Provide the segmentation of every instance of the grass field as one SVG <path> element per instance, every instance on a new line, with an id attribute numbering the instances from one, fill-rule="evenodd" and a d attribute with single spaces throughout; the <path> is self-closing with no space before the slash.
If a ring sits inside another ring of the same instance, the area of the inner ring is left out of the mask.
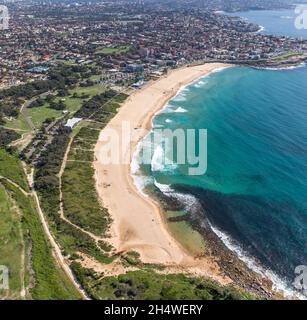
<path id="1" fill-rule="evenodd" d="M 29 116 L 31 117 L 32 121 L 36 128 L 40 128 L 44 121 L 48 118 L 54 118 L 58 119 L 64 116 L 64 115 L 63 111 L 49 108 L 49 104 L 45 104 L 41 107 L 40 107 L 28 109 Z M 58 97 L 54 99 L 54 102 L 57 103 L 62 99 L 65 99 L 64 103 L 66 107 L 65 111 L 72 113 L 76 112 L 81 106 L 82 102 L 83 104 L 83 99 L 77 98 L 72 98 L 72 96 L 65 96 L 67 97 L 60 98 Z"/>
<path id="2" fill-rule="evenodd" d="M 76 112 L 81 106 L 84 100 L 85 99 L 79 98 L 74 98 L 72 94 L 76 93 L 79 95 L 83 94 L 88 95 L 88 100 L 95 95 L 105 92 L 105 87 L 100 84 L 96 84 L 88 87 L 82 87 L 78 86 L 74 89 L 70 91 L 68 96 L 62 97 L 57 97 L 53 100 L 58 103 L 61 99 L 65 99 L 64 103 L 66 107 L 65 110 L 71 113 Z M 64 115 L 63 111 L 49 108 L 49 104 L 45 103 L 42 107 L 28 108 L 28 113 L 33 123 L 36 128 L 40 128 L 45 120 L 48 118 L 55 118 L 57 119 L 63 117 Z M 7 120 L 4 127 L 14 130 L 28 132 L 32 130 L 27 123 L 23 115 L 19 113 L 19 116 L 15 119 Z"/>
<path id="3" fill-rule="evenodd" d="M 84 94 L 89 95 L 91 97 L 98 94 L 102 93 L 105 91 L 105 87 L 103 85 L 99 84 L 94 84 L 96 85 L 85 87 L 81 87 L 79 86 L 69 92 L 72 94 L 76 93 L 80 95 Z"/>
<path id="4" fill-rule="evenodd" d="M 90 78 L 89 79 L 93 81 L 96 81 L 101 79 L 102 75 L 103 74 L 97 74 L 99 75 L 94 75 L 90 76 Z"/>
<path id="5" fill-rule="evenodd" d="M 114 54 L 125 53 L 129 51 L 130 50 L 130 46 L 121 46 L 119 47 L 112 47 L 104 48 L 100 49 L 95 52 L 97 54 Z"/>
<path id="6" fill-rule="evenodd" d="M 55 98 L 54 100 L 57 104 L 61 99 L 65 99 L 64 103 L 66 107 L 65 110 L 73 114 L 75 112 L 80 108 L 84 100 L 80 98 L 73 98 L 73 94 L 76 93 L 80 95 L 84 94 L 90 96 L 86 99 L 89 99 L 95 95 L 99 94 L 105 91 L 105 87 L 99 84 L 87 87 L 77 87 L 71 91 L 69 96 Z M 51 118 L 53 117 L 57 119 L 63 117 L 63 111 L 59 110 L 56 110 L 49 108 L 48 104 L 44 104 L 44 106 L 36 108 L 29 109 L 29 114 L 34 124 L 38 129 L 47 118 Z"/>
<path id="7" fill-rule="evenodd" d="M 3 126 L 6 128 L 19 131 L 23 131 L 27 132 L 31 130 L 31 129 L 25 119 L 23 115 L 21 114 L 19 114 L 19 115 L 16 119 L 14 118 L 10 120 L 7 120 L 5 125 Z"/>
<path id="8" fill-rule="evenodd" d="M 49 118 L 55 118 L 57 119 L 63 116 L 63 112 L 62 111 L 49 108 L 47 104 L 44 105 L 40 107 L 28 109 L 28 113 L 33 123 L 36 128 L 40 128 L 45 120 Z"/>

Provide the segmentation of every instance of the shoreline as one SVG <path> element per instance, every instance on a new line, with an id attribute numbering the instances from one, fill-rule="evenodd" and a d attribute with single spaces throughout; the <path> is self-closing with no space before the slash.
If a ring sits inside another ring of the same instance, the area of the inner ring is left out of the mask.
<path id="1" fill-rule="evenodd" d="M 150 82 L 141 89 L 133 93 L 122 106 L 117 114 L 100 133 L 100 137 L 95 148 L 95 159 L 94 164 L 97 190 L 104 207 L 108 209 L 112 220 L 107 241 L 114 247 L 117 252 L 137 251 L 144 263 L 161 264 L 172 268 L 184 270 L 194 273 L 209 276 L 224 284 L 232 282 L 229 278 L 221 274 L 217 265 L 212 259 L 197 259 L 189 254 L 170 233 L 162 214 L 159 204 L 153 199 L 140 193 L 134 183 L 131 173 L 131 161 L 137 146 L 151 127 L 153 118 L 165 105 L 168 101 L 176 95 L 181 88 L 218 69 L 231 67 L 231 65 L 215 63 L 198 66 L 187 67 L 171 70 L 168 74 L 153 82 Z M 124 163 L 116 164 L 101 164 L 101 153 L 103 134 L 109 129 L 116 130 L 120 137 L 122 133 L 121 123 L 129 120 L 133 129 L 132 134 L 136 135 L 133 142 L 125 147 L 124 154 Z M 144 106 L 140 111 L 142 105 Z"/>
<path id="2" fill-rule="evenodd" d="M 104 207 L 108 209 L 112 220 L 109 236 L 106 240 L 114 247 L 117 253 L 132 251 L 137 251 L 140 255 L 142 262 L 152 264 L 161 264 L 167 267 L 169 272 L 180 272 L 209 277 L 217 281 L 222 285 L 233 284 L 238 286 L 265 298 L 272 298 L 271 284 L 268 279 L 263 279 L 239 260 L 234 253 L 229 251 L 218 237 L 212 234 L 213 230 L 206 230 L 205 242 L 208 248 L 201 257 L 196 257 L 189 253 L 170 232 L 163 210 L 157 199 L 140 191 L 135 184 L 131 171 L 131 163 L 139 143 L 152 127 L 152 120 L 157 113 L 166 106 L 167 102 L 180 92 L 184 87 L 213 72 L 232 66 L 227 64 L 214 63 L 172 70 L 170 73 L 154 82 L 150 82 L 140 90 L 133 93 L 123 105 L 117 114 L 101 132 L 95 148 L 95 159 L 94 166 L 96 174 L 96 187 Z M 129 161 L 124 164 L 102 164 L 100 160 L 103 145 L 102 138 L 107 129 L 112 129 L 121 134 L 120 122 L 128 120 L 132 121 L 133 131 L 144 129 L 125 150 L 125 161 L 129 155 Z M 146 105 L 143 109 L 139 110 L 142 104 Z"/>

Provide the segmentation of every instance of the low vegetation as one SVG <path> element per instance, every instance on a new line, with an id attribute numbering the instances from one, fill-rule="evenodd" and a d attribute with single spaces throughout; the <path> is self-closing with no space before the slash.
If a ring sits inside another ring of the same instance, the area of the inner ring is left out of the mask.
<path id="1" fill-rule="evenodd" d="M 0 148 L 0 176 L 4 177 L 8 179 L 9 179 L 17 184 L 26 191 L 29 191 L 29 188 L 25 178 L 24 172 L 17 157 Z"/>
<path id="2" fill-rule="evenodd" d="M 40 160 L 35 176 L 35 187 L 40 197 L 43 210 L 47 217 L 51 228 L 56 238 L 63 250 L 65 255 L 71 255 L 78 251 L 94 256 L 97 260 L 104 261 L 105 257 L 91 237 L 63 220 L 60 216 L 60 205 L 59 182 L 58 176 L 65 152 L 68 145 L 70 132 L 66 130 L 62 130 L 54 139 L 52 143 L 47 148 Z"/>
<path id="3" fill-rule="evenodd" d="M 0 147 L 3 147 L 8 145 L 12 142 L 20 138 L 21 136 L 19 133 L 13 130 L 8 129 L 0 127 Z"/>
<path id="4" fill-rule="evenodd" d="M 22 221 L 25 238 L 27 243 L 27 247 L 31 246 L 31 267 L 33 268 L 34 278 L 30 288 L 30 293 L 33 299 L 43 300 L 56 299 L 66 300 L 67 299 L 80 299 L 81 297 L 63 271 L 57 265 L 52 255 L 50 247 L 46 238 L 35 207 L 31 198 L 26 196 L 17 188 L 5 182 L 5 187 L 10 193 L 12 197 L 15 201 L 23 215 Z"/>
<path id="5" fill-rule="evenodd" d="M 2 184 L 0 184 L 0 217 L 1 215 L 0 224 L 0 264 L 9 268 L 9 289 L 8 291 L 0 289 L 0 298 L 13 299 L 20 299 L 25 277 L 22 271 L 24 268 L 22 257 L 24 253 L 23 240 L 23 236 L 20 231 L 21 227 L 21 218 L 16 207 L 15 206 L 13 201 Z"/>
<path id="6" fill-rule="evenodd" d="M 74 162 L 69 162 L 67 164 L 63 178 L 63 203 L 65 216 L 71 221 L 85 230 L 90 231 L 97 235 L 104 235 L 109 223 L 109 216 L 107 210 L 103 208 L 99 203 L 94 183 L 93 184 L 94 170 L 91 164 Z"/>
<path id="7" fill-rule="evenodd" d="M 65 255 L 72 259 L 80 252 L 88 255 L 103 263 L 110 263 L 114 258 L 109 254 L 110 248 L 100 241 L 96 243 L 96 241 L 84 231 L 88 231 L 101 236 L 105 235 L 109 222 L 109 217 L 107 211 L 100 204 L 95 190 L 94 170 L 92 166 L 93 154 L 93 148 L 98 138 L 99 133 L 104 124 L 96 120 L 95 114 L 106 108 L 107 103 L 113 98 L 118 97 L 118 101 L 122 101 L 125 96 L 119 95 L 114 91 L 109 90 L 84 102 L 76 116 L 84 119 L 79 128 L 72 132 L 63 128 L 59 131 L 53 140 L 42 154 L 38 163 L 35 178 L 35 187 L 39 193 L 43 209 L 49 221 L 50 226 Z M 72 143 L 62 181 L 63 202 L 64 214 L 71 224 L 60 217 L 60 205 L 59 174 L 63 159 L 71 137 L 75 138 Z M 76 225 L 83 229 L 83 231 L 74 226 Z M 116 110 L 120 105 L 116 102 Z M 91 117 L 91 121 L 87 121 L 88 117 Z"/>
<path id="8" fill-rule="evenodd" d="M 30 193 L 22 167 L 16 156 L 8 154 L 6 151 L 0 149 L 0 157 L 3 161 L 0 166 L 0 175 L 8 179 L 2 179 L 0 192 L 1 198 L 1 222 L 0 229 L 1 237 L 0 241 L 5 241 L 6 244 L 0 247 L 2 251 L 0 259 L 3 253 L 5 263 L 9 266 L 12 289 L 20 291 L 21 281 L 25 283 L 28 295 L 25 297 L 36 299 L 79 299 L 80 295 L 54 260 L 48 241 L 45 236 L 38 214 L 31 195 L 24 194 L 19 187 Z M 23 269 L 21 265 L 21 249 L 25 254 Z M 17 274 L 17 268 L 20 273 L 24 268 L 24 276 L 22 280 L 21 274 Z"/>
<path id="9" fill-rule="evenodd" d="M 161 300 L 239 300 L 254 299 L 254 297 L 231 287 L 222 287 L 215 282 L 210 280 L 196 277 L 192 277 L 181 274 L 170 274 L 166 275 L 157 273 L 152 270 L 144 271 L 131 271 L 118 276 L 106 277 L 102 274 L 97 273 L 93 270 L 84 268 L 77 262 L 72 262 L 72 268 L 77 278 L 93 299 L 104 300 Z"/>
<path id="10" fill-rule="evenodd" d="M 85 127 L 80 130 L 80 134 L 76 135 L 72 144 L 68 159 L 73 160 L 79 160 L 85 162 L 71 161 L 67 162 L 64 174 L 62 180 L 63 204 L 65 216 L 71 221 L 85 230 L 89 231 L 97 235 L 104 235 L 109 224 L 109 215 L 106 209 L 103 208 L 99 202 L 95 186 L 94 175 L 94 169 L 92 165 L 93 157 L 93 147 L 99 135 L 99 131 Z M 90 132 L 86 140 L 81 140 L 85 132 Z"/>

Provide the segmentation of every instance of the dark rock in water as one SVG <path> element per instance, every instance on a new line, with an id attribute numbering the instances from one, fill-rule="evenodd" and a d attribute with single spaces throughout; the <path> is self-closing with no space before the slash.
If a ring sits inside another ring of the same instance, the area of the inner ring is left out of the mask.
<path id="1" fill-rule="evenodd" d="M 192 195 L 197 199 L 197 204 L 185 215 L 179 217 L 180 221 L 186 220 L 202 235 L 206 243 L 206 253 L 214 257 L 223 272 L 233 280 L 235 284 L 250 291 L 263 298 L 269 299 L 274 297 L 272 293 L 272 282 L 268 279 L 263 278 L 258 274 L 251 270 L 238 258 L 237 254 L 229 250 L 212 230 L 210 224 L 214 225 L 231 236 L 237 242 L 241 244 L 244 250 L 266 267 L 275 270 L 273 264 L 279 264 L 279 274 L 283 276 L 292 274 L 292 266 L 299 262 L 299 257 L 294 252 L 287 258 L 284 254 L 285 246 L 291 249 L 301 247 L 298 243 L 289 243 L 291 236 L 288 229 L 279 221 L 284 218 L 289 209 L 285 204 L 279 204 L 274 201 L 251 196 L 229 195 L 194 187 L 183 185 L 172 185 L 176 193 Z M 184 206 L 175 194 L 161 194 L 157 193 L 158 199 L 163 199 L 164 207 L 170 210 L 182 210 Z M 293 219 L 301 218 L 301 211 L 293 215 Z M 262 210 L 271 210 L 271 215 L 265 215 Z"/>
<path id="2" fill-rule="evenodd" d="M 213 226 L 217 226 L 219 229 L 228 234 L 247 252 L 252 256 L 258 259 L 266 268 L 271 269 L 278 273 L 283 278 L 288 278 L 290 282 L 293 280 L 294 270 L 297 265 L 307 264 L 306 246 L 307 234 L 307 225 L 304 219 L 305 215 L 291 203 L 279 202 L 273 199 L 265 199 L 260 197 L 244 195 L 223 194 L 221 193 L 188 186 L 177 185 L 172 187 L 177 191 L 191 194 L 197 198 L 202 207 L 202 211 L 196 215 L 192 215 L 190 219 L 195 220 L 195 224 L 199 224 L 202 219 L 208 219 Z M 297 234 L 294 236 L 288 226 L 289 222 L 293 225 L 298 225 L 293 229 L 302 230 L 301 234 Z M 305 226 L 305 231 L 304 233 L 301 226 Z"/>

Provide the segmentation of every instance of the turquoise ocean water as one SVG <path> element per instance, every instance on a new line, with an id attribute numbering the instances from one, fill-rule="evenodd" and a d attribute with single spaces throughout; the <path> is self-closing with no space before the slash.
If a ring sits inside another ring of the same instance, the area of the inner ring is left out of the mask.
<path id="1" fill-rule="evenodd" d="M 161 191 L 185 194 L 183 201 L 192 203 L 195 199 L 202 205 L 204 219 L 208 219 L 214 230 L 223 240 L 227 246 L 238 253 L 240 257 L 256 270 L 266 272 L 275 281 L 275 285 L 290 287 L 295 277 L 294 268 L 298 265 L 307 265 L 307 66 L 289 70 L 259 70 L 242 67 L 235 67 L 211 74 L 182 89 L 153 120 L 154 130 L 164 128 L 207 129 L 208 139 L 208 169 L 206 174 L 198 176 L 187 176 L 187 165 L 165 165 L 161 160 L 163 147 L 155 145 L 151 164 L 141 166 L 141 179 L 138 175 L 135 181 L 140 186 L 140 178 L 143 185 L 155 184 Z M 151 134 L 142 143 L 148 145 Z"/>

